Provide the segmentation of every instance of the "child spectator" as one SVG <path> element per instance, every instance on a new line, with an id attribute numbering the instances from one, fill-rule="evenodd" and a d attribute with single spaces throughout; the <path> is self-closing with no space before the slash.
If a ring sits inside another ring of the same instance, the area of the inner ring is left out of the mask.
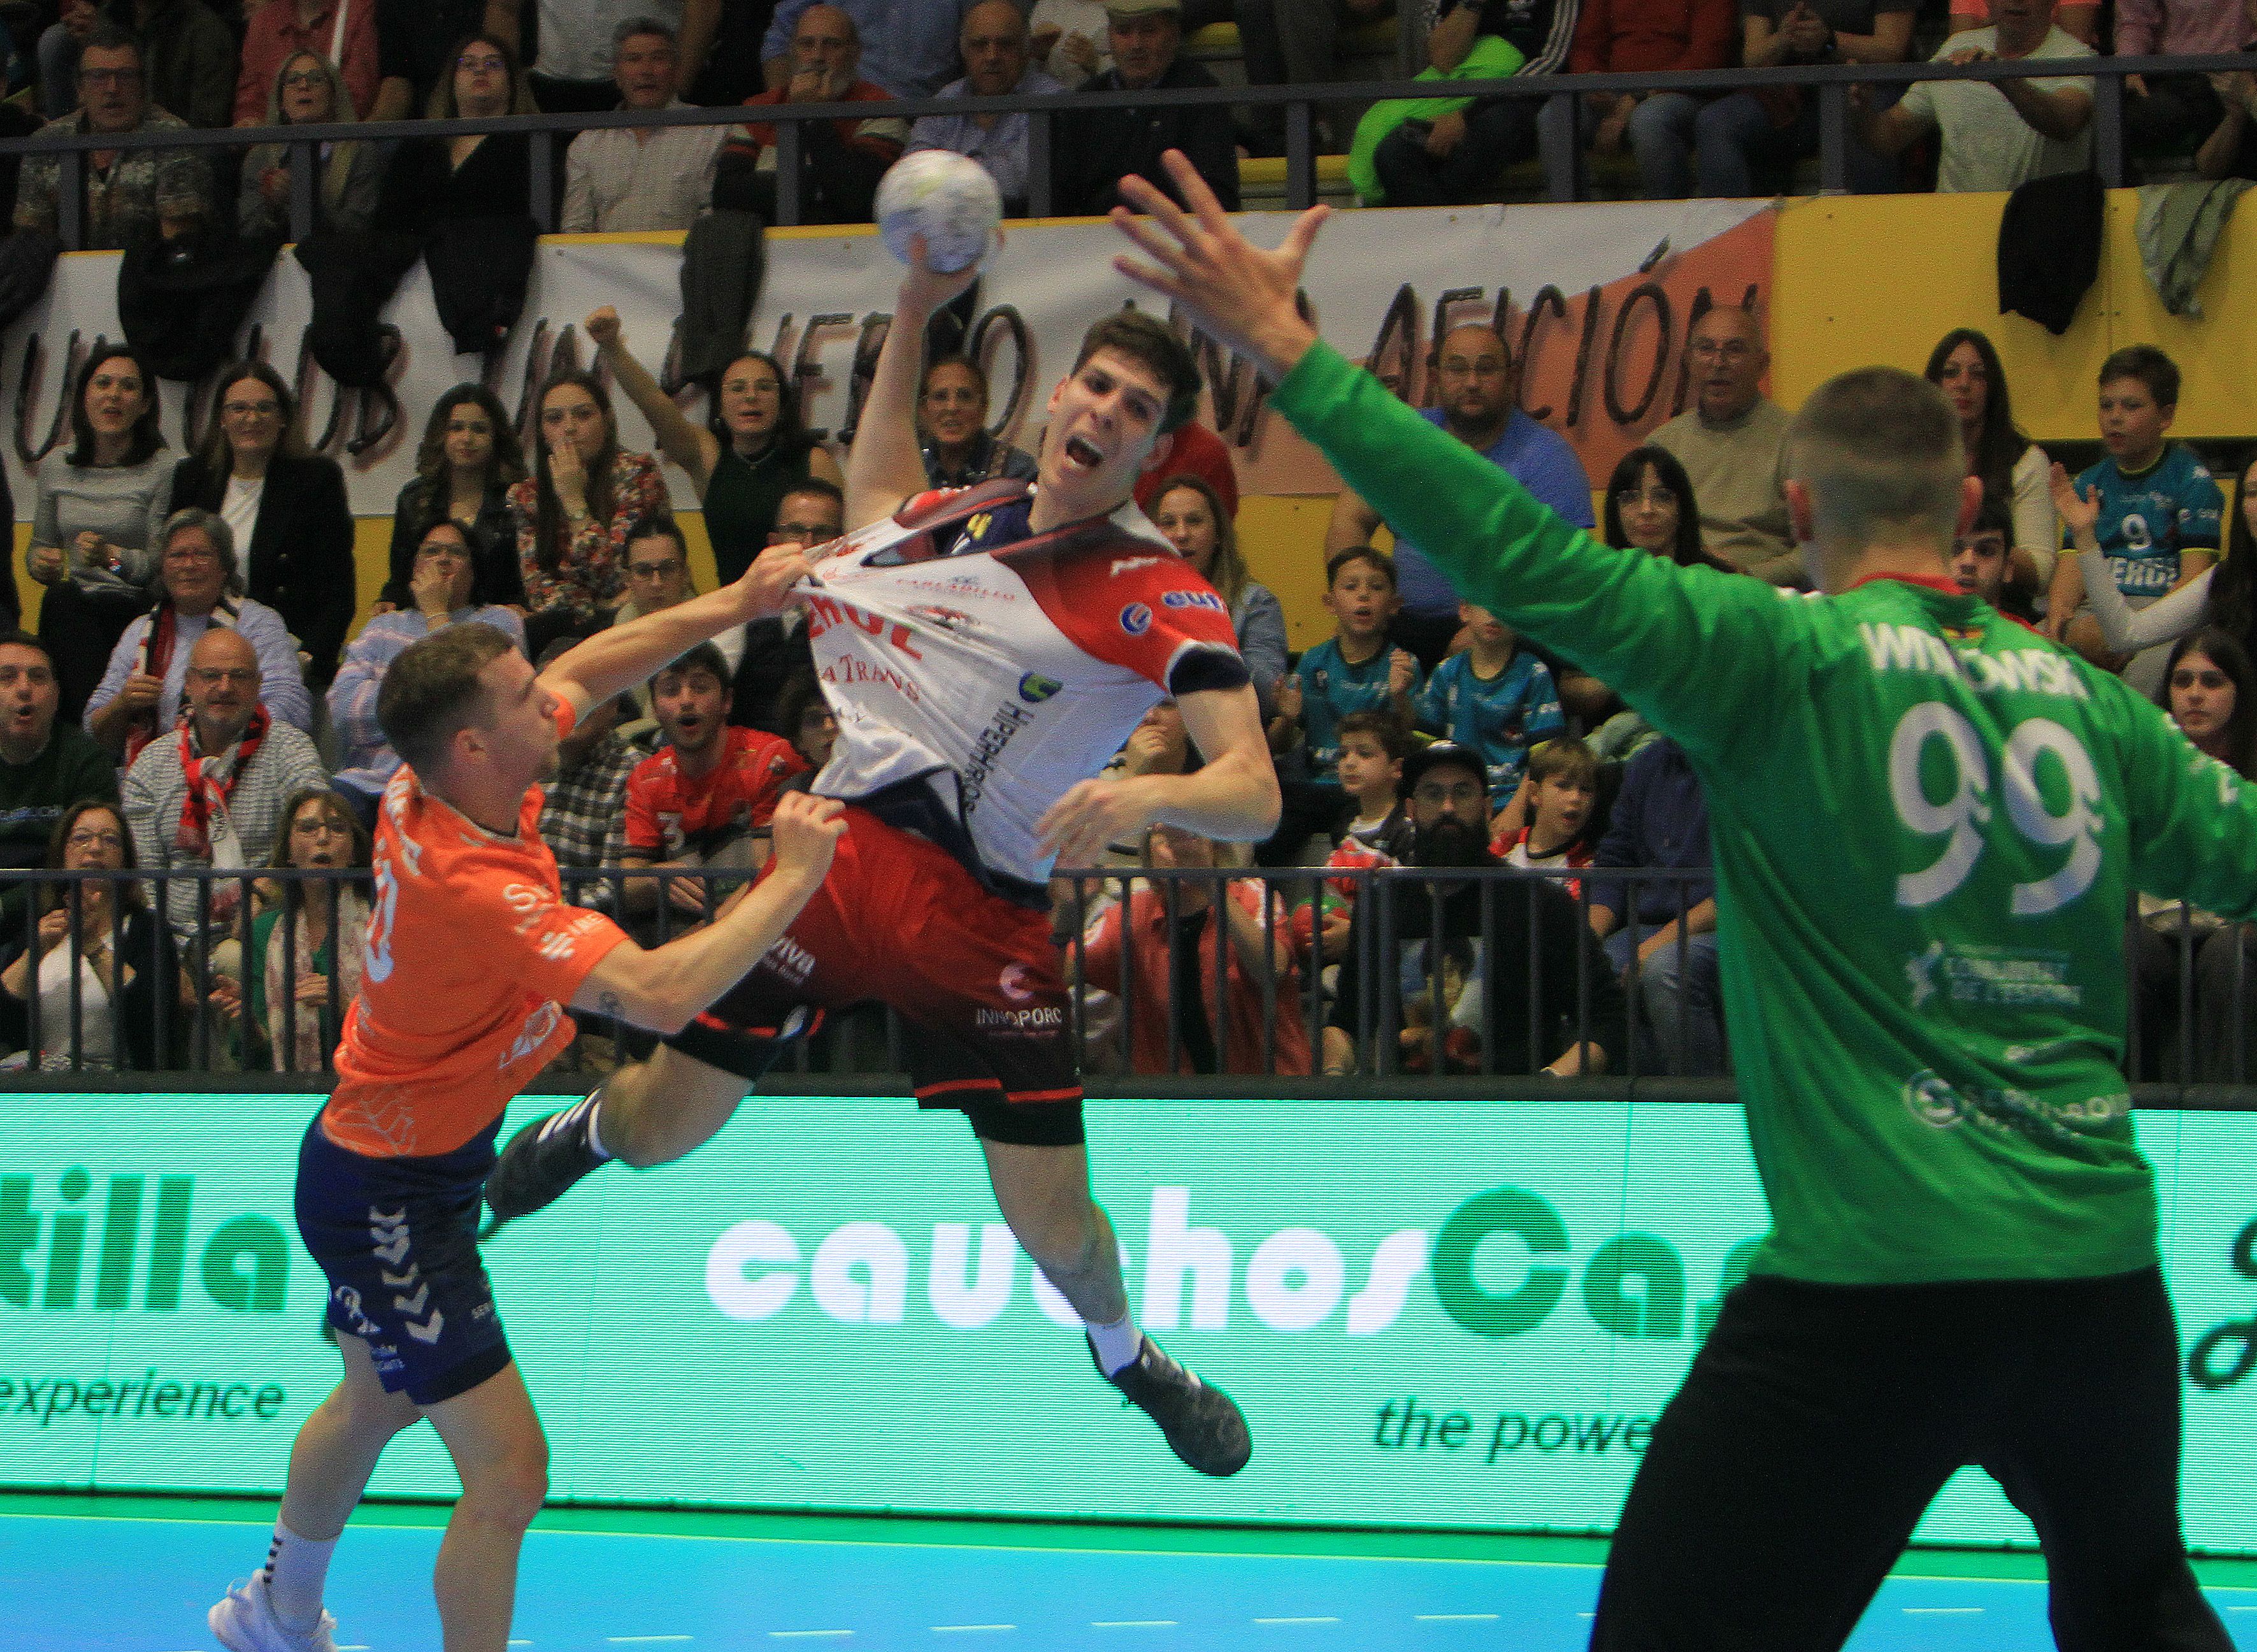
<path id="1" fill-rule="evenodd" d="M 1461 601 L 1458 613 L 1469 635 L 1469 647 L 1441 662 L 1416 701 L 1421 730 L 1480 753 L 1487 765 L 1491 808 L 1502 808 L 1518 786 L 1531 743 L 1565 728 L 1552 673 L 1534 655 L 1520 649 L 1515 634 L 1483 608 Z"/>
<path id="2" fill-rule="evenodd" d="M 1355 812 L 1324 865 L 1341 873 L 1397 864 L 1407 852 L 1412 835 L 1411 819 L 1398 793 L 1404 764 L 1412 743 L 1404 726 L 1390 713 L 1356 711 L 1341 720 L 1338 780 Z M 1351 876 L 1336 876 L 1321 884 L 1317 901 L 1297 907 L 1291 923 L 1296 945 L 1305 955 L 1321 921 L 1326 961 L 1336 961 L 1345 943 L 1359 881 Z"/>
<path id="3" fill-rule="evenodd" d="M 2109 563 L 2119 591 L 2133 608 L 2140 608 L 2204 572 L 2217 561 L 2223 510 L 2222 493 L 2209 471 L 2185 444 L 2168 440 L 2180 388 L 2180 372 L 2164 351 L 2143 344 L 2116 351 L 2103 363 L 2098 381 L 2098 421 L 2107 455 L 2077 477 L 2076 494 L 2098 508 L 2089 528 L 2071 528 L 2081 550 L 2088 533 Z M 2075 558 L 2062 558 L 2055 571 L 2047 622 L 2048 633 L 2107 669 L 2120 669 L 2121 661 L 2106 654 L 2097 620 L 2076 613 L 2084 598 L 2082 571 Z M 2162 657 L 2152 649 L 2125 671 L 2129 681 L 2150 692 L 2160 684 Z"/>
<path id="4" fill-rule="evenodd" d="M 1416 657 L 1405 649 L 1388 646 L 1388 627 L 1398 604 L 1392 557 L 1369 547 L 1351 547 L 1329 558 L 1324 606 L 1334 619 L 1335 635 L 1308 651 L 1279 687 L 1277 713 L 1270 728 L 1272 752 L 1286 755 L 1297 742 L 1305 743 L 1308 772 L 1322 776 L 1334 770 L 1339 759 L 1341 719 L 1356 711 L 1391 711 L 1406 727 L 1412 722 L 1413 698 L 1423 679 Z"/>
<path id="5" fill-rule="evenodd" d="M 1530 757 L 1524 791 L 1531 824 L 1500 832 L 1490 843 L 1491 853 L 1509 866 L 1532 869 L 1580 869 L 1594 863 L 1594 847 L 1585 835 L 1597 800 L 1600 764 L 1595 753 L 1581 740 L 1561 736 L 1537 747 Z M 1567 877 L 1556 884 L 1572 899 L 1580 898 L 1581 880 Z"/>

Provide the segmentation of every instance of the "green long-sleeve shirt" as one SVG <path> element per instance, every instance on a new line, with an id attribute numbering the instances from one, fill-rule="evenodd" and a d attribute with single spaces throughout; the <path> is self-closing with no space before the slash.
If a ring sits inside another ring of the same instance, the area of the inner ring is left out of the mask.
<path id="1" fill-rule="evenodd" d="M 2119 1060 L 2126 1012 L 2121 937 L 2131 890 L 2184 898 L 2230 918 L 2257 916 L 2257 791 L 2193 748 L 2150 703 L 1946 583 L 1878 578 L 1833 597 L 1801 598 L 1750 579 L 1603 546 L 1554 518 L 1503 473 L 1441 433 L 1322 344 L 1286 378 L 1272 404 L 1327 453 L 1348 486 L 1431 554 L 1467 599 L 1604 681 L 1686 750 L 1704 782 L 1711 817 L 1726 1018 L 1754 1154 L 1774 1219 L 1754 1269 L 1833 1284 L 2087 1277 L 2145 1267 L 2156 1258 L 2153 1174 L 2134 1143 Z"/>

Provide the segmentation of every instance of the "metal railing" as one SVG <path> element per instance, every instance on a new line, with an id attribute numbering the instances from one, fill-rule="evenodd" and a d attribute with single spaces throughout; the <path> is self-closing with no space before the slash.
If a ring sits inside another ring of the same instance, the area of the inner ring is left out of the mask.
<path id="1" fill-rule="evenodd" d="M 1643 890 L 1667 888 L 1662 909 L 1682 911 L 1706 874 L 1673 869 L 1126 869 L 1064 873 L 1054 886 L 1069 993 L 1067 1032 L 1095 1093 L 1321 1097 L 1346 1094 L 1438 1098 L 1559 1094 L 1592 1100 L 1730 1101 L 1729 1077 L 1687 1075 L 1690 1023 L 1680 998 L 1673 1027 L 1659 1026 L 1639 990 L 1610 1010 L 1622 975 L 1588 921 L 1595 884 L 1622 885 L 1635 912 Z M 103 937 L 72 900 L 57 944 L 79 959 L 105 946 L 112 960 L 109 1039 L 88 1039 L 85 971 L 71 970 L 60 1006 L 43 1005 L 35 973 L 20 996 L 0 983 L 0 1006 L 24 1029 L 18 1061 L 48 1088 L 145 1087 L 153 1071 L 242 1088 L 326 1088 L 349 1002 L 334 966 L 308 1003 L 287 991 L 269 1007 L 279 1027 L 252 1024 L 246 1000 L 266 961 L 252 946 L 255 910 L 319 910 L 332 937 L 364 872 L 245 869 L 143 875 L 146 909 L 173 917 L 134 941 L 114 897 Z M 2134 915 L 2126 963 L 2132 1013 L 2126 1066 L 2141 1106 L 2257 1108 L 2249 1022 L 2257 1013 L 2257 927 L 2203 927 L 2184 916 L 2152 930 Z M 889 1010 L 833 1017 L 822 1034 L 789 1046 L 775 1074 L 786 1088 L 902 1093 L 916 1030 Z M 711 869 L 693 914 L 676 909 L 665 890 L 678 868 L 566 869 L 566 899 L 619 913 L 637 885 L 653 888 L 647 910 L 621 918 L 647 944 L 661 945 L 711 911 L 749 871 Z M 0 965 L 35 947 L 48 891 L 119 877 L 117 872 L 0 871 L 0 899 L 26 895 L 0 935 Z M 654 1047 L 652 1034 L 577 1011 L 580 1037 L 545 1081 L 572 1085 Z M 1437 937 L 1479 946 L 1454 984 L 1432 946 L 1406 973 L 1404 944 Z M 1341 942 L 1325 947 L 1325 892 L 1350 883 L 1355 913 Z M 1603 1072 L 1555 1080 L 1542 1072 L 1567 1052 L 1595 1044 L 1606 1052 Z M 128 1023 L 117 964 L 150 976 L 144 1021 Z M 2142 964 L 2176 999 L 2165 1006 L 2150 982 L 2144 1009 L 2169 1030 L 2161 1050 L 2142 1034 Z M 278 924 L 285 987 L 308 971 L 293 925 Z M 1574 930 L 1570 979 L 1544 951 L 1564 911 Z M 273 1057 L 296 1049 L 304 1016 L 319 1017 L 317 1066 Z M 1327 1074 L 1328 1029 L 1353 1052 L 1347 1073 Z M 1178 922 L 1205 907 L 1206 932 L 1178 951 Z M 1215 917 L 1242 895 L 1240 933 Z M 1682 977 L 1690 944 L 1680 930 L 1673 960 Z M 136 1057 L 137 1035 L 155 1057 Z"/>
<path id="2" fill-rule="evenodd" d="M 766 106 L 545 114 L 485 118 L 33 137 L 0 140 L 0 155 L 48 156 L 60 161 L 58 235 L 67 249 L 83 245 L 85 158 L 93 152 L 237 150 L 279 141 L 292 151 L 291 235 L 301 239 L 314 230 L 319 147 L 337 141 L 393 142 L 477 134 L 524 134 L 532 141 L 528 212 L 543 232 L 554 231 L 560 174 L 558 145 L 583 131 L 743 124 L 751 117 L 776 130 L 776 223 L 789 226 L 801 222 L 802 124 L 808 121 L 871 118 L 869 103 Z M 1821 190 L 1846 189 L 1850 123 L 1847 93 L 1851 85 L 1900 86 L 1922 81 L 2078 78 L 2092 82 L 2094 165 L 2105 186 L 2119 187 L 2126 181 L 2122 110 L 2125 77 L 2257 70 L 2257 53 L 2221 54 L 1996 60 L 1976 63 L 1836 64 L 1643 74 L 1552 74 L 1447 82 L 1449 96 L 1544 100 L 1573 132 L 1574 101 L 1587 94 L 1801 89 L 1817 96 Z M 1229 106 L 1284 108 L 1286 206 L 1298 209 L 1317 199 L 1314 113 L 1319 105 L 1433 96 L 1438 89 L 1432 81 L 1387 80 L 1311 85 L 1157 89 L 1138 91 L 896 100 L 880 107 L 886 117 L 1024 113 L 1029 117 L 1029 216 L 1051 216 L 1055 202 L 1052 154 L 1058 116 L 1092 110 Z M 1587 179 L 1580 140 L 1545 157 L 1546 195 L 1554 201 L 1581 200 Z"/>

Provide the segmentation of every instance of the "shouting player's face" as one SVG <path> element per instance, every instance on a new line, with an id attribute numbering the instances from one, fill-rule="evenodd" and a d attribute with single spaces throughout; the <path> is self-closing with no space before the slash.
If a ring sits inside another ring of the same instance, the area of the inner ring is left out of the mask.
<path id="1" fill-rule="evenodd" d="M 1040 469 L 1040 485 L 1069 505 L 1065 521 L 1108 513 L 1129 497 L 1139 474 L 1150 464 L 1168 401 L 1167 386 L 1154 372 L 1132 358 L 1110 347 L 1099 349 L 1051 394 Z"/>

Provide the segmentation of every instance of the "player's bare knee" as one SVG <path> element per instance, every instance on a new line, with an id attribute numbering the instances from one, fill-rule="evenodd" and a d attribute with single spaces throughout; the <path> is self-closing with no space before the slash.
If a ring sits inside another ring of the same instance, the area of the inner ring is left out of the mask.
<path id="1" fill-rule="evenodd" d="M 548 1454 L 546 1441 L 536 1436 L 532 1442 L 513 1447 L 465 1475 L 463 1506 L 485 1524 L 520 1531 L 528 1527 L 545 1502 L 548 1489 Z"/>
<path id="2" fill-rule="evenodd" d="M 632 1168 L 647 1168 L 682 1158 L 715 1135 L 729 1119 L 747 1089 L 744 1080 L 662 1046 L 647 1060 L 623 1067 L 607 1081 L 598 1124 L 605 1150 Z"/>

